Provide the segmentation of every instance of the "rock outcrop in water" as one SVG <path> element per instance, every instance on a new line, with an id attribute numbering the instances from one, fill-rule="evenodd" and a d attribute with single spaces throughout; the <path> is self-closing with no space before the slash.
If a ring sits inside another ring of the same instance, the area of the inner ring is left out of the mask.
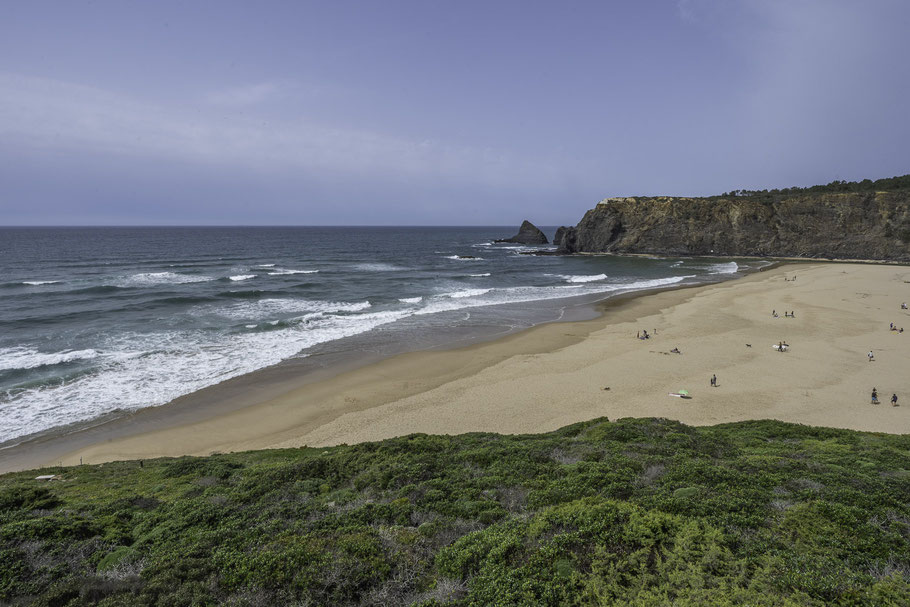
<path id="1" fill-rule="evenodd" d="M 550 243 L 543 232 L 529 221 L 525 220 L 521 225 L 517 234 L 511 238 L 494 240 L 494 242 L 501 243 L 515 243 L 529 245 L 544 245 Z"/>
<path id="2" fill-rule="evenodd" d="M 577 226 L 558 229 L 554 242 L 562 253 L 615 253 L 677 255 L 760 256 L 910 261 L 910 189 L 897 189 L 893 191 L 813 192 L 808 189 L 792 194 L 727 195 L 705 198 L 666 197 L 630 197 L 605 199 L 587 212 Z"/>

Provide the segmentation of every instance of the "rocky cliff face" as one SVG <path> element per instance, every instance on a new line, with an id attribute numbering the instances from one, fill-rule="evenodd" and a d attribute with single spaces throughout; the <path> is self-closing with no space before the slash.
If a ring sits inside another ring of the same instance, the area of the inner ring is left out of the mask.
<path id="1" fill-rule="evenodd" d="M 561 229 L 555 242 L 563 253 L 588 252 L 638 253 L 674 255 L 761 256 L 897 260 L 910 261 L 910 190 L 890 192 L 832 193 L 807 193 L 769 198 L 757 196 L 694 198 L 668 197 L 635 197 L 606 199 L 590 210 L 574 228 Z"/>

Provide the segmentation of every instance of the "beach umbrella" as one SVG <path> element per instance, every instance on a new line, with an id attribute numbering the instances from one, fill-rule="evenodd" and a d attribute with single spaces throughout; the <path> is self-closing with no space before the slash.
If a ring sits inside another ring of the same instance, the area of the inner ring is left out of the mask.
<path id="1" fill-rule="evenodd" d="M 679 392 L 678 393 L 685 396 L 688 396 L 689 394 L 688 390 L 682 389 L 677 391 Z"/>

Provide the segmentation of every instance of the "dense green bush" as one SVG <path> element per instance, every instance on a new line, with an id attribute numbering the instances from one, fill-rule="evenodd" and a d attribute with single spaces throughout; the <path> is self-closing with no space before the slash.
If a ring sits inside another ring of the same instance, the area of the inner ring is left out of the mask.
<path id="1" fill-rule="evenodd" d="M 764 421 L 695 428 L 662 419 L 599 419 L 540 435 L 514 436 L 471 434 L 455 437 L 418 435 L 336 448 L 263 451 L 221 455 L 48 469 L 63 480 L 36 482 L 37 471 L 0 476 L 0 604 L 77 605 L 442 605 L 910 605 L 910 436 L 873 434 Z"/>
<path id="2" fill-rule="evenodd" d="M 772 197 L 798 195 L 805 193 L 848 193 L 905 190 L 910 188 L 910 174 L 875 180 L 865 179 L 858 182 L 849 182 L 842 180 L 836 180 L 824 185 L 817 185 L 806 187 L 792 187 L 780 189 L 762 190 L 735 190 L 721 195 L 721 197 L 740 196 Z"/>

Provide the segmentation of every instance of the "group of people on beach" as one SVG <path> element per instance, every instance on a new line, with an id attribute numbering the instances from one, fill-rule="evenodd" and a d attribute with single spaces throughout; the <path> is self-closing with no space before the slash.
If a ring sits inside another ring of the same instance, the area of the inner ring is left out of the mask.
<path id="1" fill-rule="evenodd" d="M 785 311 L 785 317 L 794 318 L 795 318 L 795 311 Z M 780 318 L 779 317 L 778 313 L 774 310 L 772 310 L 772 317 L 776 318 Z"/>
<path id="2" fill-rule="evenodd" d="M 878 399 L 878 394 L 877 389 L 873 386 L 871 396 L 871 404 L 880 404 L 880 401 Z M 898 398 L 896 394 L 897 393 L 893 393 L 890 401 L 893 406 L 898 406 Z"/>
<path id="3" fill-rule="evenodd" d="M 652 336 L 647 332 L 648 331 L 644 329 L 637 332 L 637 338 L 641 340 L 649 339 Z M 656 328 L 653 333 L 656 334 Z"/>
<path id="4" fill-rule="evenodd" d="M 871 394 L 871 404 L 880 404 L 877 388 L 873 387 Z M 898 328 L 892 321 L 889 326 L 889 331 L 894 331 L 902 334 L 904 330 L 902 327 Z M 896 393 L 893 393 L 890 400 L 892 406 L 898 406 L 898 397 Z M 868 361 L 872 362 L 875 360 L 873 351 L 871 349 L 867 355 Z M 906 302 L 901 302 L 901 310 L 907 310 L 908 307 Z"/>

